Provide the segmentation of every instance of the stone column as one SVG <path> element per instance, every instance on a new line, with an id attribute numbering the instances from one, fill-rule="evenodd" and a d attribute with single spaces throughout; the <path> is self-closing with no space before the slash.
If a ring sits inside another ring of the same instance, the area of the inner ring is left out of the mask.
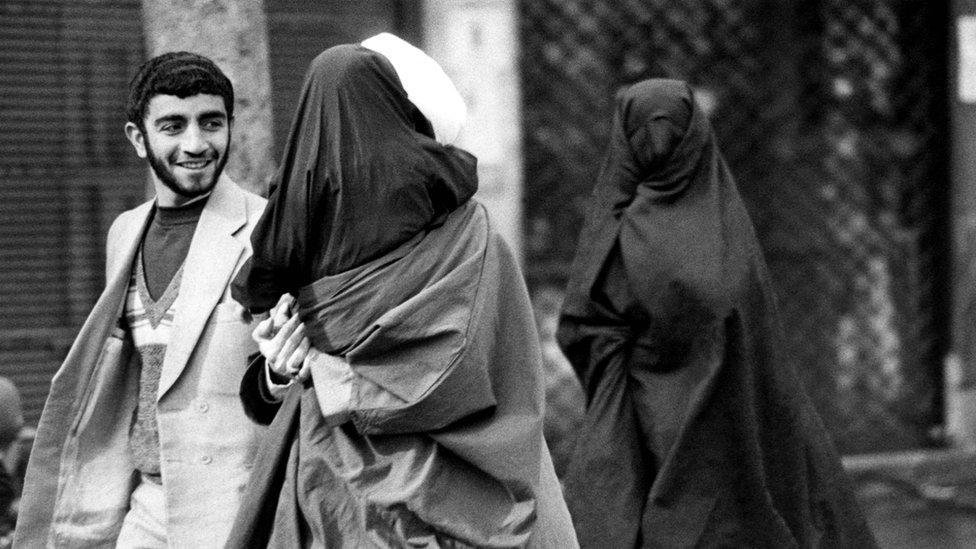
<path id="1" fill-rule="evenodd" d="M 522 198 L 521 101 L 518 65 L 518 42 L 517 7 L 515 0 L 426 0 L 424 12 L 424 50 L 439 62 L 464 96 L 468 110 L 468 119 L 458 144 L 478 157 L 480 186 L 477 197 L 488 209 L 490 217 L 507 241 L 521 258 L 523 231 Z"/>
<path id="2" fill-rule="evenodd" d="M 148 57 L 179 50 L 195 52 L 213 59 L 233 83 L 236 98 L 230 157 L 226 169 L 229 176 L 243 188 L 266 195 L 267 186 L 275 168 L 272 152 L 272 119 L 267 27 L 263 0 L 143 0 L 143 18 Z"/>
<path id="3" fill-rule="evenodd" d="M 946 432 L 957 447 L 976 449 L 976 133 L 972 132 L 976 124 L 976 0 L 953 0 L 951 9 L 954 20 L 950 26 L 953 38 L 950 44 L 950 128 L 951 158 L 950 173 L 951 181 L 952 313 L 951 353 L 946 363 Z"/>

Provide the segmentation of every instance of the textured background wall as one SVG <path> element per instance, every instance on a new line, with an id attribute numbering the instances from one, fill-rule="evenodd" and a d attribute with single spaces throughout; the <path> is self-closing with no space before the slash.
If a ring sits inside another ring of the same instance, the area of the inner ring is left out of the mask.
<path id="1" fill-rule="evenodd" d="M 425 30 L 424 49 L 439 62 L 463 95 L 468 109 L 468 119 L 457 144 L 478 156 L 479 190 L 476 197 L 485 205 L 501 234 L 517 252 L 521 252 L 523 239 L 521 111 L 521 93 L 518 69 L 519 44 L 516 0 L 426 0 L 425 5 Z"/>
<path id="2" fill-rule="evenodd" d="M 143 18 L 148 57 L 169 51 L 184 50 L 202 54 L 214 60 L 229 77 L 235 87 L 235 125 L 230 156 L 226 169 L 228 175 L 244 188 L 264 195 L 276 164 L 272 156 L 272 113 L 267 30 L 263 0 L 143 0 Z"/>
<path id="3" fill-rule="evenodd" d="M 526 152 L 526 246 L 530 276 L 535 287 L 559 287 L 564 280 L 584 209 L 603 153 L 613 95 L 620 86 L 654 75 L 689 80 L 706 107 L 757 229 L 779 297 L 785 345 L 831 431 L 845 452 L 867 452 L 942 444 L 942 366 L 948 340 L 948 201 L 945 36 L 947 8 L 897 0 L 839 1 L 710 0 L 691 3 L 665 1 L 523 0 L 520 4 Z"/>
<path id="4" fill-rule="evenodd" d="M 955 0 L 951 3 L 953 19 L 950 66 L 953 85 L 949 89 L 950 102 L 952 177 L 952 264 L 953 287 L 952 312 L 952 354 L 947 363 L 947 427 L 954 440 L 971 449 L 976 449 L 976 134 L 972 131 L 976 124 L 976 0 Z"/>

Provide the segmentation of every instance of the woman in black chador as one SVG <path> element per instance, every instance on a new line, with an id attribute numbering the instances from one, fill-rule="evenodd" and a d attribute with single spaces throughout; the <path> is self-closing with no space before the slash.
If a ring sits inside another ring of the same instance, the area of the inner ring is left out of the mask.
<path id="1" fill-rule="evenodd" d="M 669 80 L 647 80 L 627 88 L 618 98 L 609 149 L 597 183 L 574 263 L 560 322 L 559 341 L 586 388 L 588 407 L 583 433 L 565 482 L 567 500 L 582 547 L 871 547 L 875 544 L 826 432 L 782 349 L 776 310 L 765 264 L 748 216 L 710 126 L 686 83 Z"/>
<path id="2" fill-rule="evenodd" d="M 542 358 L 526 287 L 516 260 L 474 195 L 478 185 L 475 156 L 442 142 L 452 125 L 446 103 L 454 96 L 464 110 L 460 95 L 431 57 L 392 35 L 379 35 L 359 44 L 341 44 L 323 52 L 309 65 L 274 191 L 252 235 L 253 255 L 234 282 L 234 297 L 252 310 L 269 310 L 286 291 L 295 295 L 299 316 L 312 345 L 305 362 L 311 377 L 292 381 L 277 398 L 265 363 L 255 362 L 242 380 L 242 403 L 251 417 L 269 426 L 227 548 L 509 547 L 574 548 L 577 543 L 543 434 Z"/>

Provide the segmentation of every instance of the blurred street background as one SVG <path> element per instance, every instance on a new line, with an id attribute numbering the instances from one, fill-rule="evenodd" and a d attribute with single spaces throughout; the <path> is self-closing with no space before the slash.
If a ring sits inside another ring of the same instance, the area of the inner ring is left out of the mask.
<path id="1" fill-rule="evenodd" d="M 0 375 L 13 381 L 20 393 L 24 428 L 4 456 L 12 469 L 29 444 L 52 377 L 104 284 L 104 238 L 114 216 L 148 198 L 145 164 L 133 154 L 122 133 L 127 83 L 142 60 L 166 50 L 184 49 L 210 55 L 229 74 L 239 94 L 229 174 L 245 187 L 264 194 L 277 162 L 308 62 L 324 48 L 390 31 L 427 50 L 457 83 L 470 109 L 461 144 L 479 157 L 480 197 L 521 257 L 544 342 L 549 379 L 547 435 L 559 468 L 563 468 L 582 409 L 580 389 L 552 337 L 580 223 L 607 143 L 614 95 L 622 86 L 651 76 L 689 80 L 709 115 L 756 227 L 776 289 L 787 349 L 858 485 L 859 494 L 883 547 L 976 547 L 976 0 L 943 3 L 902 0 L 318 0 L 0 0 L 0 330 Z"/>

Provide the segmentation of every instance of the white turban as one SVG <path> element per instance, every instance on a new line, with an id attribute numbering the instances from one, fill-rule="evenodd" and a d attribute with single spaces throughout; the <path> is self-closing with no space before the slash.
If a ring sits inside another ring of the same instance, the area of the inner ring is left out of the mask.
<path id="1" fill-rule="evenodd" d="M 462 97 L 453 83 L 437 62 L 422 51 L 396 36 L 388 33 L 381 33 L 363 41 L 362 45 L 385 56 L 393 66 L 409 99 L 428 120 L 433 128 L 435 140 L 443 144 L 453 144 L 458 137 L 466 118 L 466 107 Z"/>

